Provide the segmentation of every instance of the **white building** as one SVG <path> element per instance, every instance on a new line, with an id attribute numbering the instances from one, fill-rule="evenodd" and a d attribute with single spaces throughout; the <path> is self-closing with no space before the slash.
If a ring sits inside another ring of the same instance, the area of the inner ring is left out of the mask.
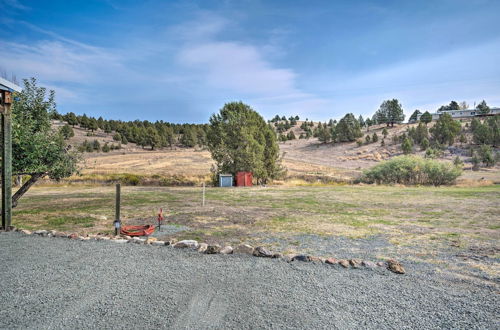
<path id="1" fill-rule="evenodd" d="M 491 116 L 496 115 L 500 115 L 500 108 L 498 107 L 493 107 L 495 108 L 490 108 L 490 112 L 487 114 L 480 114 L 479 110 L 475 109 L 453 110 L 444 111 L 435 113 L 431 113 L 432 117 L 432 120 L 438 120 L 441 114 L 447 113 L 451 115 L 452 117 L 453 118 L 458 119 L 476 117 Z M 418 114 L 417 117 L 417 122 L 419 121 L 422 114 Z"/>

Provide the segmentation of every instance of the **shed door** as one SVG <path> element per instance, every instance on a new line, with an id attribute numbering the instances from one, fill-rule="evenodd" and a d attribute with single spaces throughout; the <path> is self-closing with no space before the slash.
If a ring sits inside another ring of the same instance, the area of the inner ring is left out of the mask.
<path id="1" fill-rule="evenodd" d="M 231 187 L 232 185 L 232 177 L 228 176 L 222 176 L 221 179 L 221 187 Z"/>

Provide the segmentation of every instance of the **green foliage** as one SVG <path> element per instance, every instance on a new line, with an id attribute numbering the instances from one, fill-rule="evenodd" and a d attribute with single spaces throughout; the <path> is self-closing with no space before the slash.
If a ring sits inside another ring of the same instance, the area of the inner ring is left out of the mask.
<path id="1" fill-rule="evenodd" d="M 378 138 L 379 139 L 377 134 L 375 133 L 377 132 L 374 132 L 372 138 L 372 142 L 378 142 Z"/>
<path id="2" fill-rule="evenodd" d="M 393 183 L 412 185 L 444 185 L 454 183 L 457 177 L 461 175 L 461 169 L 454 166 L 450 163 L 445 163 L 430 159 L 426 159 L 415 156 L 399 156 L 387 161 L 382 162 L 365 172 L 361 180 L 368 183 L 389 184 L 395 184 Z"/>
<path id="3" fill-rule="evenodd" d="M 92 118 L 88 120 L 87 124 L 87 128 L 91 130 L 93 132 L 98 129 L 98 124 L 96 119 L 94 118 Z"/>
<path id="4" fill-rule="evenodd" d="M 29 174 L 33 177 L 42 177 L 46 175 L 53 179 L 58 180 L 69 176 L 77 171 L 78 155 L 74 152 L 69 151 L 61 134 L 52 130 L 50 121 L 51 115 L 55 110 L 55 100 L 53 90 L 47 96 L 46 89 L 36 85 L 36 79 L 24 80 L 24 88 L 21 93 L 16 93 L 12 107 L 12 138 L 13 174 Z M 15 194 L 16 202 L 22 195 Z"/>
<path id="5" fill-rule="evenodd" d="M 388 127 L 389 125 L 394 126 L 394 123 L 401 123 L 405 117 L 402 106 L 396 98 L 391 100 L 385 100 L 375 114 L 376 121 L 380 124 L 381 123 L 386 123 Z"/>
<path id="6" fill-rule="evenodd" d="M 251 171 L 257 180 L 263 182 L 280 177 L 283 173 L 283 169 L 281 165 L 278 145 L 276 139 L 276 135 L 273 129 L 267 125 L 263 118 L 249 106 L 241 102 L 233 102 L 225 104 L 218 114 L 213 114 L 210 118 L 210 124 L 207 135 L 208 147 L 216 164 L 214 169 L 215 173 L 235 173 L 239 171 Z"/>
<path id="7" fill-rule="evenodd" d="M 59 129 L 59 132 L 63 138 L 63 139 L 67 140 L 75 135 L 74 132 L 73 128 L 67 124 L 63 126 Z"/>
<path id="8" fill-rule="evenodd" d="M 434 159 L 439 157 L 442 155 L 442 151 L 440 149 L 434 148 L 428 148 L 426 149 L 425 158 Z"/>
<path id="9" fill-rule="evenodd" d="M 98 140 L 94 140 L 92 144 L 92 149 L 95 151 L 99 152 L 101 148 L 100 144 Z"/>
<path id="10" fill-rule="evenodd" d="M 496 116 L 488 118 L 483 124 L 475 118 L 471 123 L 471 130 L 473 134 L 473 141 L 478 144 L 495 145 L 497 146 L 500 145 L 500 116 Z"/>
<path id="11" fill-rule="evenodd" d="M 382 135 L 384 136 L 384 140 L 388 135 L 388 132 L 386 128 L 384 127 L 383 131 L 382 129 Z"/>
<path id="12" fill-rule="evenodd" d="M 479 103 L 476 107 L 477 110 L 479 110 L 480 114 L 488 114 L 490 112 L 490 108 L 489 107 L 485 101 L 484 99 L 483 101 Z"/>
<path id="13" fill-rule="evenodd" d="M 408 134 L 413 140 L 416 144 L 421 144 L 424 139 L 428 139 L 429 136 L 427 126 L 421 123 L 419 123 L 417 127 L 413 127 L 409 129 Z"/>
<path id="14" fill-rule="evenodd" d="M 340 142 L 351 142 L 356 140 L 357 138 L 362 137 L 363 133 L 362 133 L 358 122 L 352 113 L 348 113 L 340 120 L 336 127 L 337 140 Z"/>
<path id="15" fill-rule="evenodd" d="M 474 170 L 478 170 L 481 161 L 477 154 L 474 152 L 473 152 L 471 160 L 472 166 L 473 164 L 472 169 Z"/>
<path id="16" fill-rule="evenodd" d="M 494 166 L 496 162 L 496 157 L 495 157 L 492 149 L 491 146 L 486 145 L 482 145 L 479 150 L 479 156 L 481 161 L 485 166 L 490 167 Z"/>
<path id="17" fill-rule="evenodd" d="M 63 118 L 67 123 L 73 127 L 76 125 L 78 125 L 78 120 L 76 116 L 73 112 L 69 112 L 71 113 L 66 114 Z"/>
<path id="18" fill-rule="evenodd" d="M 122 137 L 120 133 L 115 133 L 113 136 L 113 140 L 116 141 L 122 141 Z"/>
<path id="19" fill-rule="evenodd" d="M 423 113 L 420 118 L 420 122 L 425 123 L 426 125 L 432 121 L 432 115 L 427 111 Z"/>
<path id="20" fill-rule="evenodd" d="M 106 153 L 110 151 L 111 150 L 109 144 L 106 142 L 102 148 L 102 152 Z"/>
<path id="21" fill-rule="evenodd" d="M 413 143 L 412 139 L 407 137 L 408 138 L 405 138 L 402 144 L 402 149 L 404 154 L 409 154 L 413 152 Z"/>
<path id="22" fill-rule="evenodd" d="M 369 144 L 371 142 L 371 138 L 369 134 L 367 134 L 365 138 L 366 143 Z"/>
<path id="23" fill-rule="evenodd" d="M 454 159 L 453 163 L 456 167 L 460 167 L 460 169 L 463 165 L 463 161 L 461 160 L 459 156 L 456 156 Z"/>
<path id="24" fill-rule="evenodd" d="M 456 137 L 461 129 L 461 124 L 457 121 L 452 118 L 448 113 L 443 113 L 437 121 L 435 125 L 430 129 L 430 131 L 435 141 L 440 144 L 447 144 L 452 145 Z"/>
<path id="25" fill-rule="evenodd" d="M 327 125 L 323 125 L 320 123 L 317 129 L 317 136 L 319 141 L 325 143 L 332 141 L 332 135 L 331 133 L 333 128 L 327 127 Z"/>
<path id="26" fill-rule="evenodd" d="M 428 138 L 424 138 L 424 140 L 423 138 L 420 144 L 421 148 L 421 150 L 426 150 L 429 146 L 429 142 Z"/>
<path id="27" fill-rule="evenodd" d="M 361 147 L 363 145 L 363 141 L 361 140 L 357 140 L 356 143 L 358 147 Z"/>
<path id="28" fill-rule="evenodd" d="M 440 107 L 437 111 L 439 112 L 453 110 L 459 110 L 460 108 L 459 104 L 455 101 L 451 101 L 449 105 L 445 105 Z"/>
<path id="29" fill-rule="evenodd" d="M 409 119 L 409 122 L 413 122 L 417 121 L 417 118 L 420 113 L 421 115 L 421 111 L 417 109 L 418 110 L 415 110 L 412 114 Z"/>

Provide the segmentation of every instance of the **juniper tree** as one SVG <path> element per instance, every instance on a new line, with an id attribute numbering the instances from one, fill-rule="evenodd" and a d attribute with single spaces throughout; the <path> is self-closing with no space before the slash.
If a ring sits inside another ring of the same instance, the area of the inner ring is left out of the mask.
<path id="1" fill-rule="evenodd" d="M 249 106 L 241 102 L 226 103 L 219 113 L 211 115 L 207 137 L 209 150 L 215 163 L 214 173 L 235 173 L 239 171 L 251 171 L 257 180 L 264 183 L 271 179 L 277 178 L 283 174 L 275 132 L 256 111 Z"/>

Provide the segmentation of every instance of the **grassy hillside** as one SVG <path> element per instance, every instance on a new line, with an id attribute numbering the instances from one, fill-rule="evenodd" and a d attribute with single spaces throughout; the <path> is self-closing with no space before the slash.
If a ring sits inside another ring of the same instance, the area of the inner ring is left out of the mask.
<path id="1" fill-rule="evenodd" d="M 401 124 L 391 128 L 387 128 L 388 134 L 384 141 L 385 145 L 381 146 L 382 134 L 385 125 L 372 126 L 369 130 L 363 129 L 364 136 L 358 140 L 365 141 L 365 136 L 376 133 L 379 137 L 379 142 L 359 145 L 355 142 L 335 143 L 321 143 L 317 138 L 297 139 L 279 143 L 287 173 L 287 181 L 293 180 L 313 182 L 319 180 L 323 182 L 333 181 L 349 182 L 360 174 L 362 170 L 370 167 L 383 160 L 402 154 L 401 144 L 393 142 L 393 135 L 400 135 L 417 124 Z M 121 145 L 123 149 L 107 152 L 92 152 L 83 154 L 81 175 L 72 177 L 69 181 L 103 182 L 111 179 L 115 174 L 128 174 L 137 176 L 139 183 L 163 182 L 167 184 L 173 181 L 195 184 L 209 180 L 211 167 L 213 162 L 208 151 L 202 148 L 187 148 L 177 144 L 172 147 L 155 150 L 145 149 L 132 143 Z M 500 167 L 472 171 L 466 149 L 470 145 L 466 144 L 458 144 L 442 153 L 440 160 L 451 161 L 458 155 L 464 162 L 464 175 L 460 178 L 460 182 L 477 181 L 500 182 Z M 91 141 L 98 140 L 101 145 L 117 143 L 113 138 L 113 133 L 108 134 L 99 129 L 92 133 L 77 126 L 74 128 L 75 136 L 69 139 L 69 144 L 76 147 L 82 144 L 84 140 Z M 299 121 L 292 129 L 297 137 L 304 131 L 299 126 L 303 123 Z M 416 154 L 424 155 L 423 151 L 416 147 Z M 55 127 L 63 126 L 63 122 L 54 122 Z M 472 137 L 468 135 L 466 140 L 471 141 Z"/>

